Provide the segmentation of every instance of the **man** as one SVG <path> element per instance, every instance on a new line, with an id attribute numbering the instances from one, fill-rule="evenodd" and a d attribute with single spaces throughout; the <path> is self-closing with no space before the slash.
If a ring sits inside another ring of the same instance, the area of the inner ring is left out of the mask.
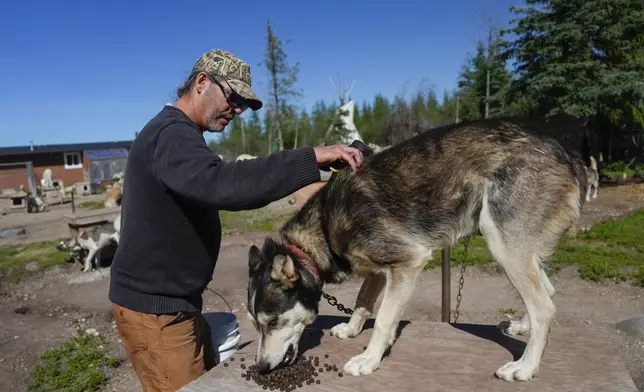
<path id="1" fill-rule="evenodd" d="M 109 298 L 112 302 L 117 328 L 130 360 L 145 391 L 167 391 L 176 390 L 214 366 L 207 325 L 201 316 L 202 294 L 212 277 L 221 242 L 221 227 L 218 211 L 256 209 L 287 196 L 307 185 L 320 180 L 319 168 L 340 160 L 347 162 L 355 170 L 361 166 L 363 158 L 359 150 L 342 145 L 303 148 L 277 152 L 265 157 L 237 162 L 224 162 L 210 150 L 203 136 L 204 131 L 221 132 L 234 117 L 249 108 L 255 111 L 262 107 L 262 103 L 251 87 L 250 66 L 230 52 L 214 49 L 201 56 L 188 78 L 177 91 L 178 99 L 174 105 L 167 105 L 145 126 L 132 143 L 126 169 L 127 185 L 123 188 L 121 240 L 112 264 Z"/>

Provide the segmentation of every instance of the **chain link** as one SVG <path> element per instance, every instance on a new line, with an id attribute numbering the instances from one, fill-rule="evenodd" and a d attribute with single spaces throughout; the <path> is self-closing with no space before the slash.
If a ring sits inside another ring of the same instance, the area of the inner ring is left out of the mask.
<path id="1" fill-rule="evenodd" d="M 330 305 L 335 307 L 342 312 L 346 314 L 351 315 L 353 314 L 353 310 L 349 308 L 344 306 L 343 304 L 339 303 L 335 297 L 323 292 L 323 297 L 327 300 Z"/>
<path id="2" fill-rule="evenodd" d="M 461 262 L 461 266 L 459 284 L 457 298 L 457 304 L 454 313 L 454 323 L 456 323 L 459 317 L 460 313 L 460 306 L 462 298 L 462 291 L 464 284 L 464 275 L 466 268 L 466 262 L 467 260 L 469 243 L 471 236 L 464 237 L 464 255 Z M 323 298 L 325 298 L 331 306 L 336 307 L 339 311 L 343 312 L 348 315 L 352 315 L 354 311 L 350 308 L 346 307 L 341 303 L 338 303 L 337 298 L 328 294 L 323 291 Z"/>
<path id="3" fill-rule="evenodd" d="M 466 268 L 466 259 L 467 261 L 469 243 L 471 236 L 466 236 L 463 241 L 464 245 L 464 254 L 461 263 L 461 267 L 460 274 L 458 291 L 457 298 L 457 304 L 454 313 L 454 323 L 456 323 L 460 315 L 460 306 L 462 298 L 462 291 L 464 284 L 464 275 Z"/>

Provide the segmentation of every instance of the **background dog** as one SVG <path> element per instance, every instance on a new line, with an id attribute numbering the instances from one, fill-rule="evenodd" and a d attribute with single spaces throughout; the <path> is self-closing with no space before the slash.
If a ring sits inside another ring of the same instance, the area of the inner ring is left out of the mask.
<path id="1" fill-rule="evenodd" d="M 100 251 L 107 246 L 117 247 L 120 239 L 121 217 L 119 213 L 111 226 L 103 226 L 96 228 L 81 231 L 78 235 L 73 237 L 66 241 L 62 241 L 57 245 L 57 249 L 61 251 L 68 251 L 70 255 L 69 260 L 81 262 L 84 266 L 83 272 L 87 272 L 91 270 L 93 266 L 100 267 L 99 258 Z M 96 256 L 96 262 L 94 262 Z"/>
<path id="2" fill-rule="evenodd" d="M 499 328 L 508 335 L 531 333 L 525 351 L 519 360 L 505 363 L 494 374 L 505 381 L 529 380 L 537 373 L 557 309 L 550 298 L 555 291 L 542 268 L 563 235 L 580 215 L 587 189 L 585 164 L 579 155 L 567 151 L 555 140 L 541 133 L 542 125 L 530 123 L 526 120 L 507 118 L 457 124 L 426 132 L 372 156 L 358 172 L 352 172 L 350 168 L 341 170 L 280 229 L 278 241 L 267 237 L 261 250 L 253 244 L 249 251 L 248 313 L 259 334 L 257 364 L 260 371 L 269 371 L 282 363 L 291 364 L 297 356 L 299 339 L 305 327 L 317 316 L 322 287 L 326 283 L 341 283 L 351 276 L 365 277 L 350 321 L 333 327 L 334 336 L 343 339 L 357 336 L 374 309 L 379 294 L 384 291 L 370 343 L 364 352 L 351 358 L 344 366 L 344 372 L 355 376 L 371 374 L 380 366 L 383 353 L 394 341 L 397 326 L 423 267 L 434 251 L 453 244 L 460 238 L 481 232 L 492 254 L 524 301 L 527 311 L 521 320 L 500 323 Z"/>
<path id="3" fill-rule="evenodd" d="M 594 157 L 590 156 L 590 166 L 585 167 L 586 171 L 588 186 L 586 194 L 586 201 L 590 201 L 591 188 L 593 190 L 593 194 L 592 198 L 596 198 L 599 184 L 599 173 L 597 163 Z"/>

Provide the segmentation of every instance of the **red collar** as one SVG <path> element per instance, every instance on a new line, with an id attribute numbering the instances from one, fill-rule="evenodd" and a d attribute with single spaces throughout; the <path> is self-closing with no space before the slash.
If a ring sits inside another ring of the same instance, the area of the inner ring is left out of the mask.
<path id="1" fill-rule="evenodd" d="M 319 279 L 320 279 L 319 271 L 317 266 L 313 260 L 305 253 L 293 245 L 282 241 L 282 246 L 290 251 L 296 255 L 301 259 L 307 262 L 311 268 L 311 272 Z"/>

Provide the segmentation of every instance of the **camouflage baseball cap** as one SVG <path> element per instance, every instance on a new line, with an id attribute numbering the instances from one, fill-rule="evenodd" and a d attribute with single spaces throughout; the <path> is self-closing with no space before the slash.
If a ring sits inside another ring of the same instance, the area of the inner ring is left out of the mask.
<path id="1" fill-rule="evenodd" d="M 235 92 L 247 100 L 251 109 L 255 111 L 261 108 L 263 104 L 251 87 L 251 74 L 249 64 L 245 62 L 231 52 L 220 49 L 212 49 L 204 54 L 198 59 L 193 68 L 193 72 L 203 71 L 213 75 L 218 75 L 226 78 L 228 82 Z"/>

